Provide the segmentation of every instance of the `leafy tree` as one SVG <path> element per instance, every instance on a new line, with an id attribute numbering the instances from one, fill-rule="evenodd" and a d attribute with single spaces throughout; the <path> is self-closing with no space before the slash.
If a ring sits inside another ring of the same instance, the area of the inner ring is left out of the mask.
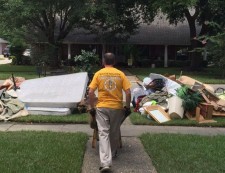
<path id="1" fill-rule="evenodd" d="M 141 1 L 144 19 L 150 23 L 159 12 L 166 14 L 167 18 L 171 24 L 177 24 L 178 22 L 182 22 L 186 19 L 189 25 L 190 33 L 191 49 L 193 50 L 196 48 L 204 46 L 204 44 L 203 44 L 196 39 L 199 36 L 201 36 L 209 33 L 209 28 L 207 24 L 212 18 L 214 14 L 215 9 L 213 9 L 215 6 L 214 2 L 217 1 L 209 0 L 175 0 L 171 1 L 157 0 L 139 0 L 140 3 Z M 198 70 L 201 65 L 201 61 L 200 56 L 197 52 L 192 52 L 191 59 L 191 69 Z M 201 29 L 199 33 L 197 31 L 197 25 L 201 27 Z M 220 10 L 221 8 L 217 6 Z"/>
<path id="2" fill-rule="evenodd" d="M 211 11 L 210 15 L 211 21 L 210 19 L 212 26 L 211 24 L 211 28 L 213 27 L 214 30 L 212 30 L 218 32 L 218 29 L 221 30 L 221 28 L 225 27 L 225 19 L 224 21 L 225 15 L 225 1 L 223 0 L 211 0 L 210 3 L 211 8 L 210 11 Z M 215 25 L 216 27 L 217 30 L 215 30 Z M 217 26 L 219 25 L 220 27 Z M 212 33 L 213 34 L 216 32 Z"/>
<path id="3" fill-rule="evenodd" d="M 109 40 L 111 43 L 126 40 L 130 34 L 133 34 L 139 23 L 139 17 L 137 11 L 138 9 L 135 5 L 135 1 L 123 0 L 124 1 L 110 0 L 47 0 L 43 1 L 29 0 L 0 0 L 1 2 L 2 9 L 0 13 L 1 21 L 9 29 L 15 28 L 24 31 L 24 35 L 29 42 L 38 43 L 36 42 L 46 43 L 46 45 L 49 49 L 46 54 L 53 52 L 53 54 L 49 56 L 48 61 L 54 66 L 60 65 L 60 56 L 59 58 L 60 47 L 64 38 L 75 28 L 84 26 L 93 33 L 97 34 L 97 38 L 103 45 L 103 54 L 105 50 L 105 45 Z M 54 51 L 51 51 L 53 47 Z"/>
<path id="4" fill-rule="evenodd" d="M 113 43 L 117 43 L 124 42 L 128 39 L 130 35 L 134 34 L 139 25 L 140 21 L 140 15 L 138 5 L 137 7 L 135 1 L 125 0 L 121 1 L 113 0 L 96 0 L 92 3 L 91 7 L 91 11 L 85 16 L 87 24 L 89 24 L 85 27 L 93 33 L 97 34 L 97 40 L 101 42 L 103 46 L 103 49 L 102 54 L 104 54 L 106 50 L 106 46 L 104 46 L 108 43 L 112 44 Z"/>
<path id="5" fill-rule="evenodd" d="M 215 65 L 217 67 L 222 71 L 221 75 L 224 79 L 225 75 L 225 29 L 221 32 L 219 33 L 214 36 L 210 36 L 206 38 L 207 40 L 207 44 L 206 48 L 208 53 L 209 53 L 209 58 L 210 56 L 211 60 Z"/>
<path id="6" fill-rule="evenodd" d="M 32 0 L 1 0 L 1 9 L 0 13 L 1 23 L 2 26 L 6 26 L 4 30 L 8 31 L 16 29 L 22 31 L 27 41 L 35 43 L 40 42 L 45 42 L 47 47 L 52 48 L 53 46 L 54 50 L 49 52 L 53 52 L 48 58 L 50 65 L 57 67 L 60 63 L 60 59 L 59 55 L 60 47 L 64 38 L 75 28 L 80 26 L 85 11 L 88 5 L 85 0 L 46 0 L 42 1 Z"/>
<path id="7" fill-rule="evenodd" d="M 76 64 L 76 67 L 80 70 L 78 71 L 83 71 L 84 73 L 84 71 L 88 72 L 89 76 L 90 75 L 92 71 L 94 66 L 96 66 L 99 61 L 99 59 L 98 54 L 97 56 L 95 50 L 91 51 L 89 51 L 81 50 L 81 54 L 74 57 L 74 60 Z"/>

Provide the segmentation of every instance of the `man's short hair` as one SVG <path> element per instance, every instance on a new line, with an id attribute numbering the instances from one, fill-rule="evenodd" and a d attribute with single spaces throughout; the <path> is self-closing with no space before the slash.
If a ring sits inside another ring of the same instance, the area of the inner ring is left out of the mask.
<path id="1" fill-rule="evenodd" d="M 104 61 L 105 65 L 114 65 L 115 63 L 115 55 L 112 53 L 105 53 L 104 56 Z"/>

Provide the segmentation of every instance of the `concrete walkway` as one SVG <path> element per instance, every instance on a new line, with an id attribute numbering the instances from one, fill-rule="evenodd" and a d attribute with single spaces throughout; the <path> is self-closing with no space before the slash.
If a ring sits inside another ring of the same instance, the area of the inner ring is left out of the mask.
<path id="1" fill-rule="evenodd" d="M 11 58 L 10 60 L 7 58 L 2 59 L 4 60 L 0 60 L 0 64 L 10 64 L 12 62 Z"/>
<path id="2" fill-rule="evenodd" d="M 122 148 L 118 150 L 119 156 L 113 160 L 112 172 L 115 173 L 155 173 L 157 172 L 152 164 L 152 162 L 150 158 L 144 150 L 143 146 L 138 138 L 131 137 L 131 138 L 127 137 L 123 137 L 122 140 L 123 146 Z M 99 162 L 98 145 L 97 148 L 91 148 L 91 139 L 87 142 L 86 151 L 84 158 L 82 173 L 95 173 L 99 172 Z"/>

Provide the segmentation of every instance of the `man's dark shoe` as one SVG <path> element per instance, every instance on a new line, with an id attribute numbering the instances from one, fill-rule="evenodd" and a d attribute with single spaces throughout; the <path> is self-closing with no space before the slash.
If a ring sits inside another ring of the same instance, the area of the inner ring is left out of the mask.
<path id="1" fill-rule="evenodd" d="M 109 172 L 107 173 L 111 172 L 111 168 L 108 166 L 103 166 L 105 167 L 100 167 L 99 169 L 101 173 L 106 173 Z"/>

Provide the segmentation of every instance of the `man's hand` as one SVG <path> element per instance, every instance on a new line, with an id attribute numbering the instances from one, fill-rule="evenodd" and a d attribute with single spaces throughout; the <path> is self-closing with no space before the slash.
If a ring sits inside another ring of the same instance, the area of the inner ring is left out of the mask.
<path id="1" fill-rule="evenodd" d="M 92 117 L 93 115 L 93 118 L 96 114 L 96 109 L 95 108 L 91 108 L 89 112 Z"/>
<path id="2" fill-rule="evenodd" d="M 129 116 L 131 114 L 131 110 L 129 106 L 129 108 L 125 106 L 124 105 L 125 113 L 125 117 Z"/>

